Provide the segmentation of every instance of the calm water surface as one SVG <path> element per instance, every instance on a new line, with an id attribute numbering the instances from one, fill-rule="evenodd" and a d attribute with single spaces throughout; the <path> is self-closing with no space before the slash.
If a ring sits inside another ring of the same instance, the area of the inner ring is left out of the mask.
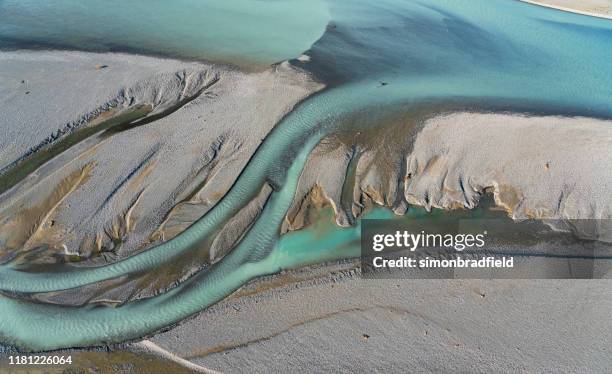
<path id="1" fill-rule="evenodd" d="M 250 200 L 267 180 L 276 187 L 263 213 L 239 245 L 222 261 L 169 292 L 150 299 L 132 302 L 117 308 L 100 307 L 68 308 L 0 297 L 0 335 L 5 343 L 38 350 L 135 339 L 178 321 L 218 301 L 254 277 L 305 264 L 354 256 L 358 228 L 334 229 L 325 233 L 312 229 L 278 238 L 279 227 L 294 195 L 298 179 L 309 154 L 322 137 L 346 125 L 347 115 L 391 110 L 401 105 L 452 101 L 487 109 L 503 109 L 541 113 L 578 114 L 612 118 L 612 22 L 533 6 L 509 0 L 450 0 L 412 1 L 384 0 L 274 1 L 240 0 L 229 5 L 220 1 L 143 2 L 0 1 L 0 49 L 20 46 L 60 46 L 64 48 L 133 50 L 173 56 L 265 64 L 296 57 L 305 52 L 313 58 L 303 66 L 330 84 L 330 88 L 304 101 L 271 132 L 230 191 L 214 209 L 175 239 L 115 264 L 59 274 L 25 273 L 6 265 L 0 267 L 0 290 L 19 292 L 48 292 L 62 290 L 151 269 L 198 250 L 198 244 Z M 376 210 L 372 215 L 389 214 Z"/>

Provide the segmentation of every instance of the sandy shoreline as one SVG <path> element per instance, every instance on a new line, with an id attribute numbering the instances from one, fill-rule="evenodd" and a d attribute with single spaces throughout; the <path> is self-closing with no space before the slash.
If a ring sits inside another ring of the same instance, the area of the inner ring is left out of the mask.
<path id="1" fill-rule="evenodd" d="M 122 54 L 104 54 L 73 52 L 35 52 L 19 51 L 0 54 L 0 104 L 5 110 L 1 120 L 0 165 L 7 168 L 34 150 L 34 155 L 91 124 L 92 120 L 111 111 L 122 113 L 142 105 L 149 107 L 144 118 L 127 131 L 92 136 L 59 154 L 0 197 L 0 241 L 4 250 L 27 249 L 45 242 L 63 252 L 87 256 L 87 252 L 111 249 L 114 241 L 122 237 L 121 252 L 126 255 L 147 244 L 154 233 L 167 240 L 203 214 L 225 193 L 268 132 L 300 100 L 322 87 L 306 74 L 283 64 L 258 73 L 245 73 L 222 66 Z M 26 235 L 19 239 L 19 230 L 35 234 L 37 238 Z"/>
<path id="2" fill-rule="evenodd" d="M 520 1 L 531 4 L 579 14 L 601 18 L 608 19 L 612 19 L 612 3 L 608 0 L 583 0 L 579 1 L 575 0 L 520 0 Z"/>
<path id="3" fill-rule="evenodd" d="M 612 177 L 607 171 L 612 163 L 612 158 L 607 151 L 612 144 L 612 121 L 580 117 L 534 116 L 506 114 L 456 112 L 433 116 L 417 127 L 400 119 L 376 130 L 376 136 L 362 136 L 331 137 L 322 142 L 312 153 L 301 177 L 295 201 L 290 209 L 284 230 L 296 230 L 308 224 L 308 216 L 325 207 L 334 208 L 336 224 L 349 227 L 369 206 L 378 205 L 387 207 L 402 215 L 410 205 L 444 209 L 471 209 L 477 206 L 485 193 L 492 193 L 496 203 L 514 219 L 607 219 L 612 217 Z"/>
<path id="4" fill-rule="evenodd" d="M 246 73 L 213 65 L 117 54 L 23 51 L 0 54 L 0 105 L 7 108 L 0 127 L 7 135 L 1 139 L 0 165 L 7 165 L 55 133 L 58 139 L 89 124 L 88 116 L 145 105 L 150 109 L 138 120 L 151 119 L 107 136 L 93 136 L 57 156 L 0 197 L 0 245 L 7 256 L 41 247 L 49 249 L 37 259 L 43 265 L 56 260 L 55 254 L 88 258 L 95 264 L 110 263 L 177 234 L 216 204 L 232 185 L 270 129 L 301 100 L 324 87 L 307 74 L 283 63 L 260 73 Z M 604 367 L 606 354 L 599 349 L 609 332 L 588 322 L 603 320 L 609 307 L 594 287 L 577 281 L 438 282 L 434 288 L 430 282 L 363 281 L 355 275 L 354 266 L 345 262 L 325 267 L 271 277 L 243 288 L 230 298 L 150 340 L 177 357 L 216 370 L 265 372 L 281 364 L 307 365 L 317 356 L 317 370 L 350 369 L 337 364 L 338 356 L 366 371 L 412 366 L 418 371 L 447 370 L 459 367 L 467 371 L 486 371 L 501 367 L 501 371 L 540 370 L 548 366 L 571 372 L 578 367 L 563 353 L 570 349 L 595 355 L 592 368 Z M 381 205 L 403 214 L 410 204 L 442 209 L 473 208 L 484 192 L 491 192 L 513 218 L 611 218 L 612 177 L 607 171 L 611 167 L 612 123 L 590 118 L 460 112 L 434 115 L 417 125 L 398 119 L 367 134 L 351 132 L 327 137 L 310 155 L 283 230 L 296 230 L 308 225 L 316 210 L 333 207 L 337 225 L 353 225 L 368 206 Z M 111 283 L 35 297 L 39 300 L 75 305 L 103 301 L 110 303 L 157 293 L 194 269 L 184 262 L 139 279 L 147 285 L 130 283 L 114 288 Z M 227 235 L 238 237 L 263 207 L 272 188 L 266 187 L 232 223 Z M 577 312 L 582 305 L 596 305 L 587 314 L 555 312 L 566 308 L 568 298 Z M 548 351 L 535 353 L 532 347 L 542 339 L 552 344 Z M 554 325 L 576 323 L 575 329 L 559 331 Z M 369 347 L 384 335 L 390 338 L 373 349 Z M 525 313 L 535 316 L 531 323 L 520 323 Z M 393 357 L 388 367 L 375 367 L 387 357 Z M 351 357 L 373 357 L 369 362 L 354 362 Z M 505 338 L 496 342 L 487 337 L 501 334 Z M 554 306 L 552 315 L 542 304 Z M 581 332 L 588 331 L 591 340 L 585 339 Z M 525 305 L 526 311 L 508 305 Z"/>
<path id="5" fill-rule="evenodd" d="M 460 371 L 475 372 L 556 372 L 605 371 L 608 366 L 607 338 L 610 333 L 606 312 L 610 307 L 609 280 L 464 280 L 362 279 L 358 272 L 358 262 L 346 261 L 338 263 L 314 266 L 254 280 L 230 297 L 166 331 L 142 341 L 91 350 L 63 350 L 46 354 L 70 355 L 79 367 L 104 369 L 120 366 L 148 372 L 161 369 L 179 372 L 269 373 L 271 369 L 281 371 L 289 365 L 308 368 L 315 372 L 343 371 L 356 372 L 399 371 L 405 367 L 417 373 Z M 15 352 L 0 352 L 0 358 Z"/>
<path id="6" fill-rule="evenodd" d="M 322 87 L 307 74 L 286 64 L 277 65 L 263 72 L 247 73 L 221 66 L 133 55 L 51 51 L 17 51 L 0 54 L 0 105 L 5 108 L 0 127 L 5 134 L 0 141 L 0 165 L 9 165 L 31 149 L 40 146 L 53 146 L 71 134 L 92 125 L 90 119 L 112 111 L 120 113 L 142 105 L 149 106 L 146 115 L 126 130 L 93 135 L 56 156 L 5 193 L 0 194 L 0 258 L 6 259 L 42 246 L 46 251 L 37 255 L 39 263 L 55 263 L 63 258 L 71 261 L 93 257 L 93 263 L 104 264 L 129 255 L 161 240 L 167 240 L 183 230 L 205 213 L 226 193 L 259 145 L 276 123 L 299 102 Z M 179 272 L 167 267 L 168 277 L 158 274 L 157 280 L 145 283 L 144 288 L 155 292 L 195 269 L 193 265 L 175 264 Z M 80 290 L 57 300 L 74 304 L 85 302 L 92 296 L 88 291 Z M 124 299 L 132 285 L 98 296 L 104 300 Z M 236 230 L 249 222 L 234 224 Z M 92 285 L 93 293 L 101 285 Z"/>
<path id="7" fill-rule="evenodd" d="M 0 79 L 4 81 L 0 102 L 7 109 L 0 125 L 7 134 L 0 159 L 5 165 L 47 139 L 49 133 L 56 133 L 59 140 L 66 136 L 56 129 L 69 128 L 67 134 L 89 125 L 88 113 L 120 112 L 142 105 L 150 107 L 132 128 L 102 136 L 93 136 L 59 154 L 0 197 L 0 243 L 4 260 L 42 246 L 48 249 L 38 255 L 37 263 L 57 262 L 57 255 L 85 260 L 92 257 L 91 264 L 106 264 L 175 236 L 208 211 L 227 192 L 266 135 L 295 104 L 323 86 L 304 73 L 284 63 L 261 73 L 245 73 L 220 66 L 158 59 L 141 56 L 71 52 L 20 52 L 4 53 L 0 58 Z M 475 208 L 482 194 L 489 191 L 512 218 L 609 218 L 612 214 L 612 181 L 605 165 L 612 165 L 606 151 L 612 142 L 610 121 L 576 117 L 526 116 L 519 114 L 450 113 L 432 116 L 423 123 L 405 122 L 401 116 L 364 133 L 349 129 L 345 135 L 333 135 L 323 140 L 309 157 L 282 231 L 296 230 L 308 225 L 321 209 L 332 207 L 338 226 L 353 225 L 367 206 L 382 205 L 403 215 L 410 203 L 432 209 Z M 158 278 L 143 295 L 168 287 L 197 269 L 198 263 L 219 259 L 263 207 L 271 191 L 264 191 L 234 219 L 210 252 L 193 263 L 176 263 Z M 93 300 L 85 290 L 52 296 L 54 301 L 75 304 L 97 300 L 120 300 L 133 293 L 129 284 L 97 295 Z"/>
<path id="8" fill-rule="evenodd" d="M 153 337 L 152 341 L 182 357 L 205 367 L 229 373 L 251 372 L 262 373 L 278 370 L 288 366 L 306 367 L 315 372 L 339 371 L 344 372 L 410 371 L 419 373 L 436 372 L 548 372 L 605 371 L 609 363 L 605 343 L 610 332 L 605 311 L 610 308 L 609 298 L 601 295 L 610 293 L 609 280 L 452 280 L 362 279 L 355 270 L 355 264 L 348 263 L 292 271 L 255 281 L 244 287 L 244 291 L 217 304 L 171 330 Z"/>

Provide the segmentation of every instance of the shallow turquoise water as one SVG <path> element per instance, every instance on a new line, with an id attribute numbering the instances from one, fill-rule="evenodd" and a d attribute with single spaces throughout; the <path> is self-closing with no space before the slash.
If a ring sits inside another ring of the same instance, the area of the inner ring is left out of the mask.
<path id="1" fill-rule="evenodd" d="M 332 27 L 309 51 L 316 70 L 328 80 L 340 83 L 350 81 L 383 80 L 392 85 L 398 79 L 406 83 L 410 100 L 475 97 L 477 102 L 537 111 L 563 111 L 588 112 L 609 116 L 612 111 L 612 77 L 610 73 L 612 57 L 612 21 L 547 9 L 509 0 L 482 0 L 464 1 L 450 0 L 416 1 L 380 0 L 375 2 L 364 0 L 335 0 L 330 2 L 332 17 Z"/>
<path id="2" fill-rule="evenodd" d="M 221 299 L 254 277 L 290 267 L 354 255 L 356 228 L 331 230 L 325 235 L 308 230 L 278 239 L 279 227 L 294 195 L 297 181 L 310 151 L 322 137 L 342 126 L 347 116 L 363 113 L 383 112 L 404 104 L 451 101 L 485 109 L 505 109 L 538 112 L 612 116 L 612 22 L 532 6 L 512 1 L 480 0 L 463 1 L 333 0 L 324 5 L 331 13 L 331 22 L 325 34 L 311 46 L 296 46 L 291 56 L 295 57 L 306 49 L 313 61 L 305 66 L 332 84 L 331 88 L 308 99 L 281 122 L 267 138 L 231 190 L 213 210 L 175 239 L 118 263 L 105 266 L 58 274 L 24 273 L 5 265 L 0 267 L 0 290 L 21 292 L 45 292 L 66 289 L 151 269 L 198 249 L 201 242 L 254 196 L 266 180 L 276 187 L 260 218 L 237 247 L 219 263 L 169 292 L 147 300 L 132 302 L 118 308 L 99 307 L 69 308 L 32 303 L 0 297 L 0 334 L 4 342 L 33 349 L 46 349 L 134 339 L 180 320 Z M 241 58 L 257 60 L 260 48 L 269 42 L 253 34 L 250 48 L 240 51 Z M 242 18 L 229 14 L 220 25 L 232 33 Z M 258 2 L 248 6 L 266 13 L 269 5 L 295 3 L 282 1 Z M 0 2 L 0 18 L 13 8 L 20 8 L 12 2 Z M 211 46 L 204 42 L 196 46 L 184 46 L 205 55 Z M 168 53 L 168 44 L 162 42 L 151 47 L 158 53 Z M 26 40 L 32 33 L 12 30 Z M 140 31 L 125 29 L 125 38 Z M 0 36 L 8 28 L 0 23 Z M 30 1 L 30 9 L 40 2 Z M 267 57 L 282 55 L 266 52 Z"/>
<path id="3" fill-rule="evenodd" d="M 321 36 L 330 17 L 326 3 L 321 0 L 302 1 L 298 0 L 228 0 L 133 0 L 129 1 L 111 0 L 102 1 L 88 0 L 1 0 L 0 5 L 0 48 L 30 48 L 34 46 L 99 51 L 109 50 L 145 53 L 237 63 L 242 65 L 275 63 L 298 55 Z"/>

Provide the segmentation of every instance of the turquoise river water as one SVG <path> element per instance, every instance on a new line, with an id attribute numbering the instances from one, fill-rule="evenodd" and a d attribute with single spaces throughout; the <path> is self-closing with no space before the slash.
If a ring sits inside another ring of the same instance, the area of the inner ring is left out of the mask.
<path id="1" fill-rule="evenodd" d="M 113 264 L 58 273 L 27 273 L 6 264 L 0 266 L 0 291 L 22 293 L 55 292 L 149 270 L 198 250 L 203 238 L 209 236 L 255 196 L 267 182 L 275 188 L 260 217 L 238 245 L 224 259 L 166 293 L 113 308 L 102 306 L 65 307 L 0 296 L 0 342 L 26 349 L 43 350 L 117 342 L 142 337 L 181 320 L 217 302 L 253 278 L 297 266 L 359 255 L 359 227 L 329 229 L 323 234 L 308 229 L 279 237 L 279 227 L 294 197 L 297 182 L 309 154 L 321 138 L 343 127 L 348 116 L 391 110 L 403 105 L 450 101 L 489 110 L 506 110 L 612 118 L 612 25 L 610 21 L 543 8 L 509 0 L 443 0 L 417 1 L 383 0 L 377 1 L 355 0 L 306 1 L 288 0 L 242 0 L 234 2 L 183 0 L 170 3 L 161 1 L 104 2 L 63 0 L 43 0 L 0 1 L 0 48 L 56 48 L 129 51 L 253 64 L 267 64 L 308 54 L 312 60 L 303 65 L 330 86 L 303 102 L 273 129 L 226 196 L 208 213 L 175 239 Z M 369 217 L 387 217 L 389 212 L 374 209 Z"/>

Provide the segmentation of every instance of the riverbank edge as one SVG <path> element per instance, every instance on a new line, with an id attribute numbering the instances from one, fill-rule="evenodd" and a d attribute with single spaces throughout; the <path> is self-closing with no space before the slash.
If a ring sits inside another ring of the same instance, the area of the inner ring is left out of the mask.
<path id="1" fill-rule="evenodd" d="M 603 19 L 612 20 L 612 14 L 603 14 L 598 12 L 594 12 L 590 11 L 556 5 L 540 1 L 532 0 L 518 0 L 524 3 L 562 11 L 567 12 L 588 16 L 599 18 Z"/>

